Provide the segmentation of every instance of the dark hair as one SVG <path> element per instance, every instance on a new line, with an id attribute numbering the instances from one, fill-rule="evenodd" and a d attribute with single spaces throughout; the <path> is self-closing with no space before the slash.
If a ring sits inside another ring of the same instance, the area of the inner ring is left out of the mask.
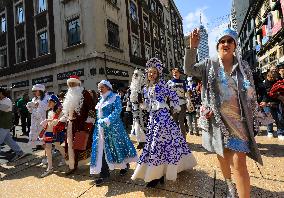
<path id="1" fill-rule="evenodd" d="M 8 93 L 7 89 L 3 88 L 0 87 L 0 91 L 2 94 L 3 95 L 6 97 L 8 97 Z"/>
<path id="2" fill-rule="evenodd" d="M 92 92 L 93 95 L 92 98 L 95 105 L 98 103 L 98 95 L 95 90 L 89 90 L 87 91 Z"/>
<path id="3" fill-rule="evenodd" d="M 40 100 L 43 100 L 45 96 L 45 92 L 41 90 L 39 90 L 41 97 L 40 95 Z"/>

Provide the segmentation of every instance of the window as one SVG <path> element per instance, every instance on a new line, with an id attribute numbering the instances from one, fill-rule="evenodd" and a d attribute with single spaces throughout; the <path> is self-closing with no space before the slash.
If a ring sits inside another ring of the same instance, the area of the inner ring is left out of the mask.
<path id="1" fill-rule="evenodd" d="M 0 68 L 4 68 L 7 67 L 7 48 L 0 50 Z"/>
<path id="2" fill-rule="evenodd" d="M 153 24 L 153 35 L 154 39 L 157 39 L 158 35 L 158 28 L 156 24 Z"/>
<path id="3" fill-rule="evenodd" d="M 156 2 L 153 0 L 151 0 L 151 9 L 154 13 L 156 10 Z"/>
<path id="4" fill-rule="evenodd" d="M 145 57 L 146 61 L 150 60 L 151 56 L 151 47 L 149 45 L 145 45 Z"/>
<path id="5" fill-rule="evenodd" d="M 120 44 L 119 35 L 119 26 L 109 20 L 107 20 L 108 37 L 108 44 L 114 47 L 119 48 Z"/>
<path id="6" fill-rule="evenodd" d="M 132 37 L 132 55 L 137 56 L 135 57 L 140 57 L 140 48 L 139 39 L 133 36 Z"/>
<path id="7" fill-rule="evenodd" d="M 68 22 L 67 23 L 68 39 L 68 46 L 76 45 L 77 44 L 81 43 L 80 32 L 80 23 L 79 18 L 77 18 L 72 20 Z"/>
<path id="8" fill-rule="evenodd" d="M 1 32 L 6 32 L 6 19 L 5 15 L 2 15 L 1 20 Z"/>
<path id="9" fill-rule="evenodd" d="M 46 0 L 37 0 L 38 2 L 38 7 L 37 5 L 38 11 L 38 13 L 40 13 L 46 10 L 47 8 L 46 4 Z"/>
<path id="10" fill-rule="evenodd" d="M 25 21 L 24 14 L 23 4 L 22 3 L 16 6 L 16 23 L 19 24 L 24 22 Z"/>
<path id="11" fill-rule="evenodd" d="M 130 3 L 130 16 L 133 21 L 137 22 L 138 20 L 137 12 L 137 8 L 136 4 L 132 1 Z"/>
<path id="12" fill-rule="evenodd" d="M 45 32 L 43 32 L 39 34 L 38 35 L 38 50 L 39 56 L 43 55 L 48 53 L 48 38 L 46 30 Z"/>
<path id="13" fill-rule="evenodd" d="M 115 5 L 117 5 L 117 0 L 110 0 L 111 3 Z"/>
<path id="14" fill-rule="evenodd" d="M 150 30 L 149 21 L 149 17 L 148 16 L 144 14 L 143 17 L 143 26 L 145 31 L 149 31 Z"/>
<path id="15" fill-rule="evenodd" d="M 25 55 L 25 42 L 24 40 L 17 43 L 17 61 L 18 63 L 22 62 L 26 60 Z"/>

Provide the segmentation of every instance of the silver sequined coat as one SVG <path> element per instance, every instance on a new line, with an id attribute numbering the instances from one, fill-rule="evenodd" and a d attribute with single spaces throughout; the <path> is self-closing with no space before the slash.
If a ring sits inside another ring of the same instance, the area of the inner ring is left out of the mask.
<path id="1" fill-rule="evenodd" d="M 220 111 L 221 102 L 220 101 L 219 92 L 217 86 L 218 69 L 220 65 L 218 57 L 207 59 L 205 61 L 198 63 L 195 62 L 196 53 L 196 49 L 187 49 L 186 52 L 185 59 L 184 70 L 187 75 L 194 76 L 202 79 L 202 104 L 209 107 L 214 112 L 214 116 L 207 120 L 202 129 L 203 129 L 202 136 L 202 144 L 205 149 L 209 151 L 217 153 L 219 155 L 224 156 L 224 134 L 228 133 L 227 129 L 224 123 L 221 118 Z M 249 141 L 250 153 L 247 153 L 249 157 L 261 164 L 263 164 L 261 156 L 255 140 L 254 135 L 259 129 L 257 118 L 257 114 L 256 109 L 257 109 L 256 96 L 255 91 L 248 93 L 249 91 L 240 86 L 238 89 L 242 106 L 241 110 L 243 114 L 243 117 L 247 122 L 249 133 Z M 254 84 L 252 74 L 250 68 L 246 62 L 242 62 L 242 67 L 238 67 L 236 74 L 239 84 L 244 84 L 244 78 L 247 78 L 254 90 Z M 238 66 L 238 62 L 236 60 L 234 63 L 234 67 Z"/>

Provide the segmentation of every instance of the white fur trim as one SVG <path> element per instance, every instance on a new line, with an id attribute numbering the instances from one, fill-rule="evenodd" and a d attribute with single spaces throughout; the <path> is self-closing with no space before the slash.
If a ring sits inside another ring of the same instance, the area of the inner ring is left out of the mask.
<path id="1" fill-rule="evenodd" d="M 32 87 L 32 91 L 45 91 L 45 86 L 41 84 L 37 84 Z"/>
<path id="2" fill-rule="evenodd" d="M 75 78 L 69 78 L 67 81 L 67 85 L 72 82 L 76 83 L 81 84 L 81 81 Z"/>
<path id="3" fill-rule="evenodd" d="M 94 124 L 95 123 L 95 119 L 90 117 L 88 117 L 86 121 L 86 123 L 90 123 Z"/>
<path id="4" fill-rule="evenodd" d="M 106 80 L 102 80 L 99 84 L 100 86 L 100 84 L 104 85 L 108 87 L 112 90 L 113 90 L 112 86 L 110 82 Z"/>

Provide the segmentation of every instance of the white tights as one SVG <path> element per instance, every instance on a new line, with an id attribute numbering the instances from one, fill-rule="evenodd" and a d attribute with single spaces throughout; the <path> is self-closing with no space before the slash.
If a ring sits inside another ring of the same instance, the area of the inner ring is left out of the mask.
<path id="1" fill-rule="evenodd" d="M 49 170 L 53 168 L 52 159 L 52 145 L 51 143 L 47 143 L 46 145 L 45 143 L 45 149 L 47 157 L 48 165 L 47 171 L 48 170 Z M 54 144 L 56 149 L 60 152 L 64 160 L 65 156 L 65 151 L 63 147 L 61 146 L 59 142 L 54 142 L 56 143 L 52 143 Z"/>

